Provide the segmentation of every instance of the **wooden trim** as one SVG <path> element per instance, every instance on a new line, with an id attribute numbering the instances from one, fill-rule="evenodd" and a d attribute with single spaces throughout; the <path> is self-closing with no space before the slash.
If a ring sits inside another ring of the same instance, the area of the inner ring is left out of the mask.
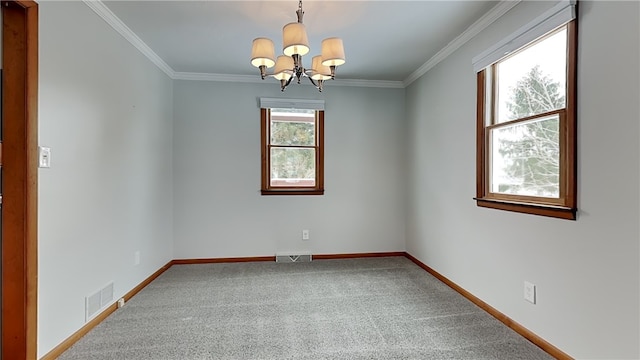
<path id="1" fill-rule="evenodd" d="M 374 252 L 370 253 L 358 253 L 336 254 L 326 254 L 312 255 L 313 260 L 347 259 L 358 258 L 392 257 L 405 256 L 406 252 Z"/>
<path id="2" fill-rule="evenodd" d="M 270 110 L 268 109 L 262 108 L 260 114 L 261 112 L 261 176 L 261 188 L 263 192 L 267 189 L 270 183 L 269 174 L 269 154 L 268 147 L 269 143 L 267 139 L 269 131 L 269 122 L 268 120 L 270 116 L 269 114 Z"/>
<path id="3" fill-rule="evenodd" d="M 68 349 L 99 324 L 104 320 L 110 315 L 117 310 L 117 303 L 114 303 L 106 308 L 106 309 L 84 325 L 84 326 L 74 333 L 42 357 L 40 360 L 55 360 L 60 356 Z"/>
<path id="4" fill-rule="evenodd" d="M 3 180 L 2 267 L 2 344 L 1 357 L 5 359 L 26 360 L 37 359 L 37 172 L 37 136 L 38 54 L 38 5 L 33 1 L 3 1 L 2 22 L 3 112 Z"/>
<path id="5" fill-rule="evenodd" d="M 324 193 L 324 111 L 317 111 L 318 120 L 317 124 L 318 128 L 317 134 L 317 145 L 318 149 L 317 153 L 316 176 L 316 186 L 319 192 Z"/>
<path id="6" fill-rule="evenodd" d="M 573 208 L 577 208 L 577 160 L 578 156 L 577 139 L 577 76 L 577 71 L 578 23 L 577 17 L 567 25 L 568 53 L 568 66 L 567 70 L 568 74 L 566 104 L 566 144 L 565 148 L 567 153 L 566 166 L 566 182 L 567 186 L 565 195 L 566 199 L 566 205 Z M 578 13 L 579 2 L 576 2 L 576 13 Z"/>
<path id="7" fill-rule="evenodd" d="M 485 190 L 485 195 L 479 200 L 492 201 L 511 204 L 518 206 L 524 206 L 524 211 L 512 210 L 518 212 L 529 213 L 529 209 L 538 208 L 542 209 L 550 207 L 549 215 L 537 213 L 535 215 L 541 215 L 555 217 L 554 207 L 570 210 L 565 204 L 566 188 L 568 185 L 566 181 L 566 166 L 562 166 L 559 170 L 559 198 L 553 198 L 514 194 L 492 192 L 488 189 Z M 549 118 L 557 117 L 559 132 L 559 148 L 560 146 L 559 161 L 560 164 L 566 164 L 568 150 L 566 148 L 567 139 L 566 126 L 567 120 L 565 107 L 563 108 L 524 118 L 498 124 L 490 127 L 486 127 L 486 131 L 490 131 L 502 126 L 519 126 L 521 123 L 536 119 Z M 575 220 L 575 210 L 573 213 Z M 490 172 L 487 165 L 487 171 Z M 559 217 L 565 218 L 563 215 Z"/>
<path id="8" fill-rule="evenodd" d="M 36 7 L 38 6 L 36 2 L 32 0 L 12 0 L 14 1 L 9 1 L 7 2 L 11 2 L 15 3 L 21 7 L 25 9 Z M 6 1 L 3 1 L 3 3 L 6 2 Z"/>
<path id="9" fill-rule="evenodd" d="M 552 116 L 557 114 L 559 117 L 566 112 L 566 106 L 565 108 L 561 108 L 525 117 L 511 120 L 498 123 L 495 123 L 491 125 L 486 126 L 486 130 L 491 130 L 498 129 L 504 127 L 509 127 L 523 123 L 533 120 Z"/>
<path id="10" fill-rule="evenodd" d="M 564 108 L 513 120 L 501 123 L 494 123 L 496 114 L 486 115 L 486 106 L 491 106 L 491 111 L 495 112 L 497 71 L 495 71 L 496 63 L 491 65 L 491 80 L 487 80 L 486 70 L 478 71 L 477 78 L 476 179 L 476 203 L 478 207 L 482 207 L 571 220 L 577 219 L 577 98 L 577 18 L 567 24 L 567 72 L 566 103 Z M 560 164 L 559 183 L 559 197 L 551 199 L 533 196 L 491 193 L 490 186 L 489 131 L 500 127 L 513 125 L 533 119 L 541 118 L 558 113 L 559 119 L 559 141 L 560 149 L 559 160 Z M 487 105 L 487 81 L 492 81 L 490 90 L 495 92 Z M 485 116 L 492 116 L 491 124 L 487 126 Z"/>
<path id="11" fill-rule="evenodd" d="M 498 93 L 498 70 L 497 63 L 491 64 L 491 96 L 490 100 L 491 104 L 490 121 L 490 126 L 496 123 L 499 116 L 499 108 L 498 110 L 499 105 L 497 99 L 499 98 Z"/>
<path id="12" fill-rule="evenodd" d="M 281 122 L 288 122 L 307 123 L 315 123 L 315 118 L 310 116 L 289 116 L 275 115 L 271 115 L 271 117 L 270 117 L 272 121 Z"/>
<path id="13" fill-rule="evenodd" d="M 573 358 L 542 338 L 532 332 L 526 328 L 491 306 L 464 289 L 408 253 L 404 253 L 405 257 L 457 292 L 516 332 L 552 356 L 559 360 L 573 360 Z"/>
<path id="14" fill-rule="evenodd" d="M 285 188 L 278 190 L 273 188 L 270 190 L 261 190 L 262 195 L 324 195 L 324 190 L 304 190 L 300 188 L 295 189 L 289 188 Z"/>
<path id="15" fill-rule="evenodd" d="M 204 264 L 217 263 L 257 262 L 261 262 L 270 261 L 275 262 L 275 256 L 264 256 L 260 257 L 242 257 L 220 258 L 183 259 L 177 259 L 172 261 L 173 265 Z M 315 260 L 341 259 L 360 258 L 405 256 L 405 252 L 375 252 L 371 253 L 357 253 L 335 254 L 320 254 L 316 255 L 312 254 L 312 259 Z"/>
<path id="16" fill-rule="evenodd" d="M 317 149 L 317 145 L 274 145 L 270 144 L 268 147 L 269 151 L 275 148 L 278 149 L 308 149 L 315 150 Z"/>
<path id="17" fill-rule="evenodd" d="M 173 261 L 170 261 L 158 270 L 152 274 L 143 281 L 138 285 L 124 295 L 123 297 L 127 302 L 134 296 L 138 293 L 150 283 L 167 270 L 173 265 Z"/>
<path id="18" fill-rule="evenodd" d="M 90 331 L 118 309 L 117 302 L 108 307 L 95 317 L 88 322 L 81 328 L 42 357 L 40 360 L 55 360 Z M 145 287 L 173 265 L 173 261 L 170 261 L 143 281 L 138 285 L 124 295 L 123 298 L 127 301 L 133 297 Z"/>
<path id="19" fill-rule="evenodd" d="M 484 166 L 485 162 L 485 139 L 484 141 L 485 134 L 484 117 L 486 97 L 485 96 L 485 90 L 486 86 L 485 82 L 486 70 L 482 70 L 477 75 L 477 108 L 476 147 L 476 178 L 477 182 L 476 191 L 476 197 L 481 198 L 485 196 L 485 170 Z"/>
<path id="20" fill-rule="evenodd" d="M 558 206 L 523 203 L 512 202 L 508 201 L 483 198 L 485 199 L 475 198 L 478 207 L 482 207 L 503 210 L 522 213 L 545 216 L 569 220 L 576 220 L 577 216 L 577 209 Z"/>
<path id="21" fill-rule="evenodd" d="M 203 264 L 220 263 L 226 263 L 249 262 L 260 262 L 271 261 L 275 262 L 275 256 L 264 256 L 260 257 L 241 257 L 219 258 L 208 258 L 186 259 L 176 259 L 172 261 L 173 266 L 174 265 Z"/>
<path id="22" fill-rule="evenodd" d="M 271 109 L 265 108 L 261 108 L 261 195 L 275 195 L 279 196 L 294 195 L 324 195 L 324 110 L 316 110 L 316 115 L 313 121 L 316 125 L 316 143 L 312 146 L 308 146 L 270 145 Z M 272 186 L 270 176 L 270 155 L 272 147 L 313 149 L 316 150 L 316 177 L 314 186 Z"/>

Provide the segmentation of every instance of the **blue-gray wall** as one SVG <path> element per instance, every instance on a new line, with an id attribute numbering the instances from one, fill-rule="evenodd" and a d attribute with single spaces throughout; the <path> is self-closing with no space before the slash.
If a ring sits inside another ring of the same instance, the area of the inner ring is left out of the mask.
<path id="1" fill-rule="evenodd" d="M 174 88 L 174 246 L 176 258 L 234 257 L 239 256 L 268 256 L 280 252 L 310 251 L 314 254 L 333 253 L 404 251 L 404 205 L 401 181 L 404 177 L 403 139 L 404 89 L 382 89 L 330 86 L 321 94 L 311 86 L 292 84 L 283 95 L 276 80 L 271 79 L 262 84 L 186 81 L 176 81 Z M 325 99 L 325 196 L 260 196 L 260 120 L 259 97 L 280 97 L 310 99 Z M 310 241 L 301 241 L 302 229 L 310 229 Z"/>
<path id="2" fill-rule="evenodd" d="M 578 188 L 579 216 L 576 222 L 476 207 L 472 198 L 475 194 L 475 132 L 476 78 L 472 68 L 472 58 L 537 16 L 554 2 L 523 2 L 407 88 L 407 136 L 409 160 L 407 219 L 407 251 L 470 292 L 575 358 L 584 359 L 635 359 L 639 357 L 640 282 L 639 255 L 639 92 L 639 7 L 637 2 L 580 2 L 578 62 Z M 532 305 L 523 299 L 524 280 L 537 284 L 537 305 Z"/>

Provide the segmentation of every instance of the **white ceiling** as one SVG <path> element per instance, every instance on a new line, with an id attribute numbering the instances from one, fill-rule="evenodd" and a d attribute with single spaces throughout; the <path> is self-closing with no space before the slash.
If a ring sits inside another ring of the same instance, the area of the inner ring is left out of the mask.
<path id="1" fill-rule="evenodd" d="M 304 65 L 309 68 L 311 56 L 318 54 L 321 40 L 327 37 L 337 36 L 343 38 L 347 62 L 337 69 L 337 79 L 387 81 L 403 81 L 496 5 L 498 1 L 350 1 L 304 0 L 305 22 L 312 52 L 304 58 Z M 269 37 L 275 42 L 277 56 L 281 51 L 281 30 L 286 23 L 296 21 L 297 0 L 255 1 L 121 1 L 102 0 L 105 5 L 175 72 L 258 76 L 259 72 L 249 62 L 252 40 L 257 37 Z"/>

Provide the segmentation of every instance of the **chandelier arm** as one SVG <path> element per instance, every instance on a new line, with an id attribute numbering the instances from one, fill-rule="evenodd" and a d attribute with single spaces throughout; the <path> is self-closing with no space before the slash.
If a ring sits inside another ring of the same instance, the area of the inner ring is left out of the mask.
<path id="1" fill-rule="evenodd" d="M 283 80 L 285 79 L 280 80 L 281 84 L 281 91 L 284 92 L 286 87 L 290 84 L 294 77 L 292 76 L 287 80 Z"/>
<path id="2" fill-rule="evenodd" d="M 317 88 L 319 92 L 322 92 L 323 84 L 324 81 L 322 80 L 321 79 L 316 82 L 313 78 L 309 77 L 308 78 L 313 85 Z"/>

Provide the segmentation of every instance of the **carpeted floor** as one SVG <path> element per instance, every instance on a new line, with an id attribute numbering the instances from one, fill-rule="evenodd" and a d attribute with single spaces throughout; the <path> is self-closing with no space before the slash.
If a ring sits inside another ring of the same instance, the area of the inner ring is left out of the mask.
<path id="1" fill-rule="evenodd" d="M 553 359 L 550 356 L 405 258 L 401 257 L 316 261 L 287 264 L 267 262 L 193 265 L 174 265 L 62 355 L 59 360 L 147 359 L 160 360 L 233 359 L 421 359 L 482 360 Z"/>

